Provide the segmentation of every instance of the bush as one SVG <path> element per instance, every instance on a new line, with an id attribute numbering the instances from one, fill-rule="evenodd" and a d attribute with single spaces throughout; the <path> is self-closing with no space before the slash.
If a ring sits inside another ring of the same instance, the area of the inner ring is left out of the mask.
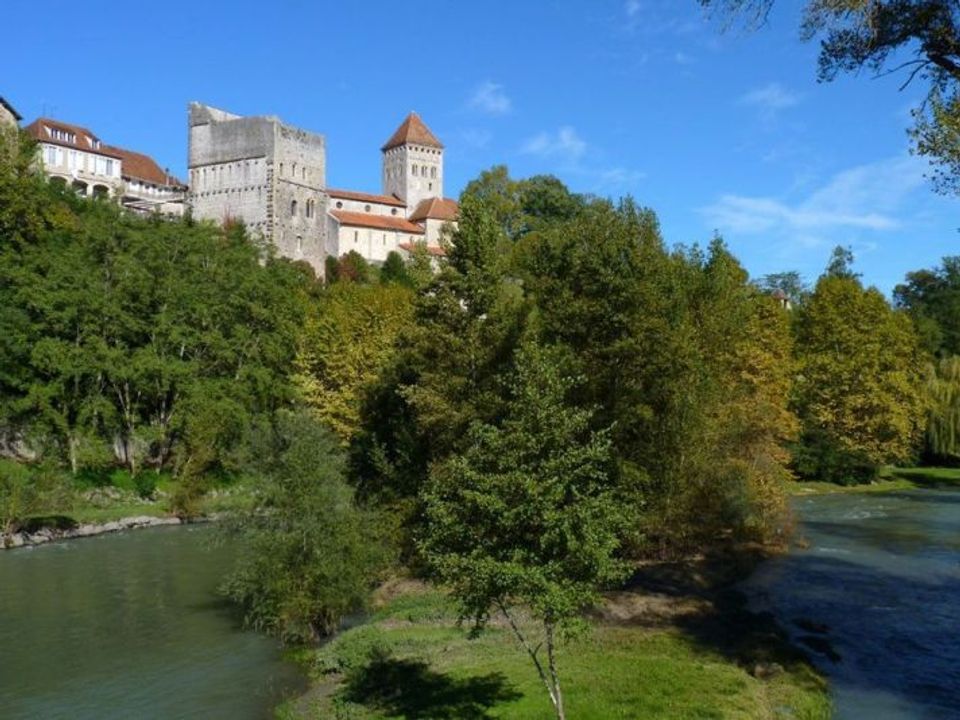
<path id="1" fill-rule="evenodd" d="M 0 460 L 0 534 L 7 536 L 17 531 L 20 525 L 35 507 L 36 501 L 36 489 L 31 481 L 30 474 L 27 468 L 17 463 L 6 460 Z"/>
<path id="2" fill-rule="evenodd" d="M 794 449 L 793 458 L 793 465 L 796 472 L 802 478 L 814 481 L 821 481 L 844 485 L 866 484 L 874 481 L 879 477 L 880 467 L 862 454 L 842 448 L 837 441 L 822 433 L 806 432 Z"/>
<path id="3" fill-rule="evenodd" d="M 352 490 L 343 479 L 343 456 L 336 438 L 305 413 L 284 413 L 265 441 L 262 457 L 266 457 L 254 507 L 226 523 L 226 531 L 238 534 L 245 545 L 237 567 L 222 588 L 224 593 L 242 607 L 247 625 L 276 634 L 286 641 L 309 642 L 334 632 L 344 617 L 365 607 L 374 584 L 389 559 L 384 520 L 380 515 L 357 507 Z"/>

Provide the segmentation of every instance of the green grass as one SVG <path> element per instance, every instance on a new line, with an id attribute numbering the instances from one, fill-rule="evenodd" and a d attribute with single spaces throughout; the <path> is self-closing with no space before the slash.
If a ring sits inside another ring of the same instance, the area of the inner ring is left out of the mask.
<path id="1" fill-rule="evenodd" d="M 905 468 L 887 467 L 881 471 L 879 480 L 868 484 L 844 486 L 825 482 L 797 482 L 792 484 L 790 491 L 792 495 L 803 495 L 837 493 L 866 493 L 887 492 L 928 488 L 960 488 L 960 468 L 926 467 Z"/>
<path id="2" fill-rule="evenodd" d="M 532 663 L 505 627 L 492 627 L 473 640 L 457 623 L 452 605 L 435 590 L 400 596 L 372 616 L 369 623 L 344 632 L 322 648 L 307 654 L 315 679 L 315 688 L 302 699 L 289 703 L 277 713 L 279 717 L 342 720 L 368 720 L 386 718 L 507 718 L 518 720 L 549 720 L 554 714 Z M 823 680 L 800 660 L 786 663 L 786 671 L 769 680 L 758 680 L 721 651 L 677 628 L 593 626 L 586 636 L 564 643 L 558 659 L 569 718 L 577 720 L 602 720 L 620 718 L 762 720 L 766 719 L 825 720 L 830 713 Z"/>

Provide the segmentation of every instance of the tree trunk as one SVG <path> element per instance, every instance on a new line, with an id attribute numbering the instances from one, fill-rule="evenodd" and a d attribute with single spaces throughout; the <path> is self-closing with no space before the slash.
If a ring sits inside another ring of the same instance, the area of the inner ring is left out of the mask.
<path id="1" fill-rule="evenodd" d="M 558 720 L 565 720 L 565 714 L 559 677 L 556 668 L 554 645 L 554 624 L 551 622 L 545 622 L 545 628 L 549 670 L 553 688 L 553 693 L 555 708 Z"/>
<path id="2" fill-rule="evenodd" d="M 532 648 L 502 601 L 497 601 L 497 605 L 508 621 L 515 635 L 531 658 L 546 689 L 556 712 L 558 720 L 565 720 L 562 699 L 559 693 L 559 684 L 555 670 L 552 649 L 552 627 L 545 624 L 545 628 L 549 628 L 547 636 L 548 642 L 548 651 L 550 666 L 550 676 L 548 677 L 537 655 L 541 645 Z"/>

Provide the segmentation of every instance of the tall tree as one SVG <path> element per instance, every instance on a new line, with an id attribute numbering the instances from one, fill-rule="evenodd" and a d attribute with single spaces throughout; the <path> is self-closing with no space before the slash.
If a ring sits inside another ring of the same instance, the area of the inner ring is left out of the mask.
<path id="1" fill-rule="evenodd" d="M 795 399 L 803 426 L 804 438 L 798 458 L 798 469 L 806 476 L 846 483 L 871 478 L 881 464 L 907 460 L 915 447 L 922 427 L 924 406 L 921 392 L 923 357 L 916 332 L 907 314 L 893 310 L 876 288 L 865 289 L 855 277 L 824 275 L 800 311 L 797 328 L 797 350 L 800 367 Z"/>
<path id="2" fill-rule="evenodd" d="M 914 320 L 926 348 L 930 353 L 943 357 L 960 354 L 960 256 L 944 257 L 941 266 L 930 270 L 921 270 L 907 273 L 905 281 L 894 289 L 894 301 L 897 306 L 906 310 Z"/>
<path id="3" fill-rule="evenodd" d="M 559 719 L 565 718 L 562 688 L 556 653 L 559 630 L 577 620 L 585 608 L 596 601 L 603 585 L 623 578 L 626 568 L 614 558 L 622 532 L 623 517 L 612 487 L 609 435 L 591 429 L 591 413 L 568 402 L 573 379 L 563 371 L 562 354 L 528 344 L 518 350 L 514 375 L 502 419 L 496 424 L 477 421 L 469 426 L 467 447 L 434 466 L 424 494 L 427 520 L 421 544 L 428 561 L 461 604 L 463 614 L 481 627 L 493 611 L 502 613 L 537 669 Z M 517 604 L 530 608 L 539 622 L 543 640 L 532 639 L 516 617 Z M 546 664 L 541 659 L 540 648 L 546 646 Z"/>

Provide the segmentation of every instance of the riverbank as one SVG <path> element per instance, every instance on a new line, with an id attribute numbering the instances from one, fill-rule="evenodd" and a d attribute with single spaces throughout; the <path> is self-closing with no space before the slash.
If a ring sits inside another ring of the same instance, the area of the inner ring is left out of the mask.
<path id="1" fill-rule="evenodd" d="M 121 531 L 182 524 L 186 522 L 180 518 L 169 516 L 163 517 L 143 515 L 123 518 L 101 524 L 89 523 L 79 524 L 67 521 L 56 524 L 47 524 L 34 529 L 26 529 L 0 538 L 0 549 L 10 549 L 42 545 L 50 542 L 89 537 Z M 191 522 L 203 522 L 209 518 L 200 518 Z"/>
<path id="2" fill-rule="evenodd" d="M 917 467 L 909 468 L 887 467 L 882 470 L 879 479 L 875 482 L 858 485 L 840 485 L 824 482 L 794 482 L 790 488 L 790 494 L 797 496 L 804 496 L 826 494 L 839 494 L 880 493 L 921 489 L 960 489 L 960 468 L 930 467 Z"/>
<path id="3" fill-rule="evenodd" d="M 563 643 L 559 658 L 569 716 L 579 719 L 625 717 L 676 719 L 718 717 L 757 720 L 826 720 L 831 714 L 825 681 L 811 667 L 803 653 L 791 647 L 770 616 L 748 613 L 743 597 L 729 585 L 718 586 L 711 559 L 682 563 L 656 563 L 644 566 L 626 589 L 608 595 L 592 614 L 586 634 Z M 280 708 L 277 716 L 286 720 L 331 718 L 342 720 L 425 717 L 540 719 L 552 717 L 549 702 L 531 663 L 500 618 L 493 618 L 487 630 L 474 640 L 457 622 L 456 608 L 436 588 L 414 581 L 395 581 L 380 590 L 372 617 L 362 625 L 346 630 L 320 649 L 300 651 L 299 658 L 312 676 L 312 688 L 305 696 Z"/>

